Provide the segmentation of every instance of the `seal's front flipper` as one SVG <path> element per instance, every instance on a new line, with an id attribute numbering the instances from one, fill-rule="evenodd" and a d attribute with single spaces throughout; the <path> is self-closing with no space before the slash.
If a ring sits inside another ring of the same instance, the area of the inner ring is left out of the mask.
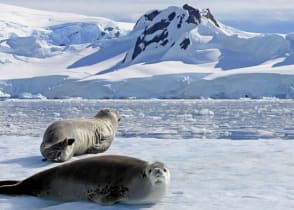
<path id="1" fill-rule="evenodd" d="M 42 154 L 44 157 L 43 161 L 49 160 L 57 162 L 63 162 L 71 158 L 73 154 L 72 153 L 73 144 L 75 143 L 75 139 L 73 138 L 65 138 L 65 139 L 59 142 L 49 146 L 44 146 L 44 150 L 40 149 L 42 150 Z"/>
<path id="2" fill-rule="evenodd" d="M 102 205 L 112 205 L 119 202 L 125 198 L 128 191 L 128 188 L 123 186 L 113 186 L 111 187 L 106 187 L 102 189 L 98 189 L 95 191 L 88 194 L 88 198 L 89 200 Z"/>
<path id="3" fill-rule="evenodd" d="M 128 192 L 129 191 L 127 187 L 120 185 L 116 186 L 113 186 L 109 188 L 109 192 L 105 197 L 106 201 L 112 201 L 116 200 L 117 202 L 121 200 L 126 197 L 126 196 Z"/>
<path id="4" fill-rule="evenodd" d="M 112 205 L 116 203 L 117 201 L 118 200 L 113 201 L 107 200 L 104 198 L 106 197 L 98 193 L 92 192 L 94 193 L 89 193 L 88 195 L 88 199 L 93 202 L 97 203 L 101 205 Z"/>
<path id="5" fill-rule="evenodd" d="M 113 140 L 113 137 L 109 136 L 110 137 L 103 137 L 105 138 L 101 139 L 101 142 L 96 144 L 89 148 L 88 147 L 87 153 L 89 154 L 93 154 L 100 153 L 104 152 L 110 147 Z"/>

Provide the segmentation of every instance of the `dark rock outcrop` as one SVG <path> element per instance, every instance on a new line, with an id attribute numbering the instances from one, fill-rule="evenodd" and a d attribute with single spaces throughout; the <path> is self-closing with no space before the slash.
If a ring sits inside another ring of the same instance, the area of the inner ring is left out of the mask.
<path id="1" fill-rule="evenodd" d="M 219 27 L 219 25 L 211 13 L 209 9 L 199 11 L 201 10 L 186 4 L 182 7 L 170 7 L 164 10 L 154 10 L 143 15 L 137 22 L 133 31 L 136 36 L 133 48 L 128 51 L 122 62 L 123 65 L 127 65 L 142 62 L 155 62 L 179 56 L 181 59 L 188 60 L 187 56 L 189 55 L 189 47 L 193 44 L 188 34 L 201 23 L 206 23 L 208 18 L 215 26 Z"/>
<path id="2" fill-rule="evenodd" d="M 192 7 L 187 4 L 186 3 L 183 7 L 183 9 L 187 10 L 189 14 L 189 16 L 187 20 L 188 23 L 192 23 L 197 24 L 197 25 L 201 23 L 201 15 L 199 10 Z"/>
<path id="3" fill-rule="evenodd" d="M 157 59 L 167 51 L 174 48 L 186 50 L 187 49 L 191 41 L 187 38 L 186 34 L 194 28 L 201 23 L 201 14 L 199 10 L 192 7 L 187 4 L 185 4 L 182 8 L 178 7 L 170 7 L 162 11 L 156 10 L 143 15 L 137 22 L 134 28 L 135 31 L 143 30 L 141 31 L 136 40 L 135 45 L 126 55 L 122 62 L 124 63 L 135 62 L 144 62 L 144 57 L 148 57 L 150 61 L 150 57 Z"/>
<path id="4" fill-rule="evenodd" d="M 209 19 L 218 27 L 220 27 L 220 26 L 212 14 L 209 8 L 206 9 L 206 14 L 202 15 L 205 17 Z"/>
<path id="5" fill-rule="evenodd" d="M 189 38 L 185 38 L 180 44 L 180 46 L 181 48 L 186 50 L 190 44 L 190 39 Z"/>
<path id="6" fill-rule="evenodd" d="M 147 20 L 152 21 L 160 12 L 157 10 L 155 10 L 149 13 L 150 14 L 145 14 L 144 16 Z"/>

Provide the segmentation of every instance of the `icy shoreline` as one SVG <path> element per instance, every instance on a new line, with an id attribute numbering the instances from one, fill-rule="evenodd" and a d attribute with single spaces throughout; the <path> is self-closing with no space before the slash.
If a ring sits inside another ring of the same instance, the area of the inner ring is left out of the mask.
<path id="1" fill-rule="evenodd" d="M 18 79 L 4 80 L 0 80 L 0 98 L 39 99 L 47 98 L 52 99 L 82 98 L 87 99 L 149 99 L 153 98 L 164 99 L 199 99 L 203 98 L 222 99 L 237 99 L 244 98 L 261 99 L 267 97 L 272 97 L 282 99 L 294 99 L 294 76 L 291 71 L 293 66 L 286 67 L 288 68 L 271 70 L 268 67 L 268 72 L 262 69 L 255 72 L 239 73 L 235 72 L 227 73 L 215 73 L 211 74 L 194 72 L 162 75 L 146 75 L 146 77 L 128 78 L 117 81 L 108 80 L 102 77 L 91 80 L 81 80 L 72 78 L 65 76 L 47 76 Z M 132 70 L 136 71 L 136 67 L 130 69 L 127 74 Z M 177 68 L 176 64 L 175 66 L 171 68 Z"/>

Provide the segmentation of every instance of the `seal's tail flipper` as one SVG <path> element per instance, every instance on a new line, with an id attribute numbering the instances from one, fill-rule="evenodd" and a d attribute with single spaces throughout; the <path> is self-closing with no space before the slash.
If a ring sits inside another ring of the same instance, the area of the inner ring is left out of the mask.
<path id="1" fill-rule="evenodd" d="M 14 195 L 18 195 L 23 194 L 21 188 L 19 184 L 21 182 L 13 180 L 8 180 L 6 181 L 0 181 L 0 194 Z"/>
<path id="2" fill-rule="evenodd" d="M 0 181 L 0 186 L 7 185 L 13 185 L 19 183 L 19 181 L 13 180 L 7 180 L 3 181 Z"/>

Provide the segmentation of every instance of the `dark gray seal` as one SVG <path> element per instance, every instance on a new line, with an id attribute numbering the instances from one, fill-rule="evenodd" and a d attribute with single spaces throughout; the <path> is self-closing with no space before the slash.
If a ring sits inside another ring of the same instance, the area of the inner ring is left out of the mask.
<path id="1" fill-rule="evenodd" d="M 15 195 L 29 195 L 69 201 L 80 200 L 89 200 L 104 205 L 110 205 L 118 202 L 132 204 L 152 204 L 157 202 L 166 194 L 170 179 L 170 174 L 168 169 L 160 162 L 149 163 L 139 159 L 125 156 L 103 155 L 79 160 L 64 164 L 41 172 L 21 181 L 14 181 L 12 180 L 0 182 L 0 194 Z"/>
<path id="2" fill-rule="evenodd" d="M 96 116 L 92 118 L 70 119 L 57 121 L 51 124 L 46 130 L 43 136 L 43 140 L 40 146 L 40 150 L 46 161 L 46 159 L 58 162 L 63 162 L 68 160 L 74 155 L 102 153 L 108 149 L 112 143 L 114 139 L 120 119 L 117 113 L 109 109 L 104 109 L 99 111 Z"/>

